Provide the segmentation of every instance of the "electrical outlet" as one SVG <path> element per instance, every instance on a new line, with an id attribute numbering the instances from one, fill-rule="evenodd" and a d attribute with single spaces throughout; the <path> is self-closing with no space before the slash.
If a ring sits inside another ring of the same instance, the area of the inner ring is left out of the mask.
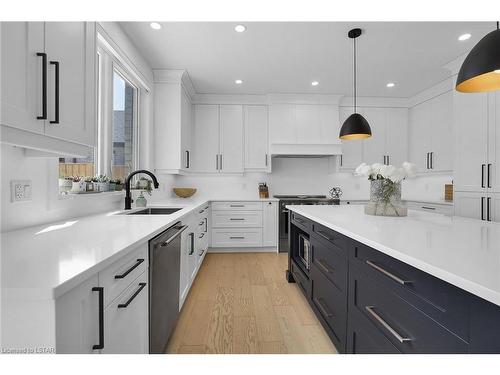
<path id="1" fill-rule="evenodd" d="M 11 202 L 28 201 L 32 200 L 32 180 L 11 180 Z"/>

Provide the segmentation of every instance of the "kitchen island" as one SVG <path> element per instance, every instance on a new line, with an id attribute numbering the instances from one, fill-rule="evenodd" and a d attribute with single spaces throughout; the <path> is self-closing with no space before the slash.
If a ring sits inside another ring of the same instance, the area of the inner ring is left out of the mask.
<path id="1" fill-rule="evenodd" d="M 292 214 L 290 218 L 290 250 L 288 280 L 297 282 L 308 299 L 311 306 L 340 352 L 357 353 L 468 353 L 500 352 L 500 224 L 459 217 L 453 217 L 410 210 L 407 217 L 383 217 L 364 215 L 363 206 L 288 206 Z"/>

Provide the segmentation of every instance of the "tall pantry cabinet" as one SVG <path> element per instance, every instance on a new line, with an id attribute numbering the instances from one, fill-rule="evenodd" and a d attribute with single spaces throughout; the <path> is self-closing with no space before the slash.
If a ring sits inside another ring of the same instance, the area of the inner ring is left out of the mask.
<path id="1" fill-rule="evenodd" d="M 456 146 L 455 155 L 454 185 L 455 215 L 471 217 L 487 221 L 500 221 L 500 92 L 465 94 L 454 92 L 454 118 L 456 129 L 455 142 Z"/>

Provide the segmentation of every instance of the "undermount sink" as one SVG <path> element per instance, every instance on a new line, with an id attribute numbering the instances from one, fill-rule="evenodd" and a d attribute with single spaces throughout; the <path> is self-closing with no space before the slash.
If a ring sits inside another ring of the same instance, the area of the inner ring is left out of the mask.
<path id="1" fill-rule="evenodd" d="M 130 212 L 125 212 L 121 214 L 130 215 L 169 215 L 174 213 L 182 209 L 183 208 L 172 208 L 152 207 L 150 208 L 146 208 L 141 210 Z"/>

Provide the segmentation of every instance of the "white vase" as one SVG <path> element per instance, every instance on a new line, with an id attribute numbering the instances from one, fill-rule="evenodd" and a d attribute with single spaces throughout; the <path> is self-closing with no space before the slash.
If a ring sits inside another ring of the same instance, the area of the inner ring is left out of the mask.
<path id="1" fill-rule="evenodd" d="M 78 182 L 72 182 L 72 186 L 71 191 L 74 192 L 85 192 L 86 190 L 86 182 L 84 181 L 80 181 Z"/>
<path id="2" fill-rule="evenodd" d="M 59 178 L 59 191 L 62 192 L 67 192 L 71 190 L 72 190 L 72 180 L 65 179 L 63 178 Z"/>
<path id="3" fill-rule="evenodd" d="M 365 207 L 365 213 L 369 215 L 382 216 L 407 216 L 407 208 L 402 205 L 401 200 L 401 183 L 394 183 L 388 179 L 371 180 L 370 195 L 370 201 Z"/>

